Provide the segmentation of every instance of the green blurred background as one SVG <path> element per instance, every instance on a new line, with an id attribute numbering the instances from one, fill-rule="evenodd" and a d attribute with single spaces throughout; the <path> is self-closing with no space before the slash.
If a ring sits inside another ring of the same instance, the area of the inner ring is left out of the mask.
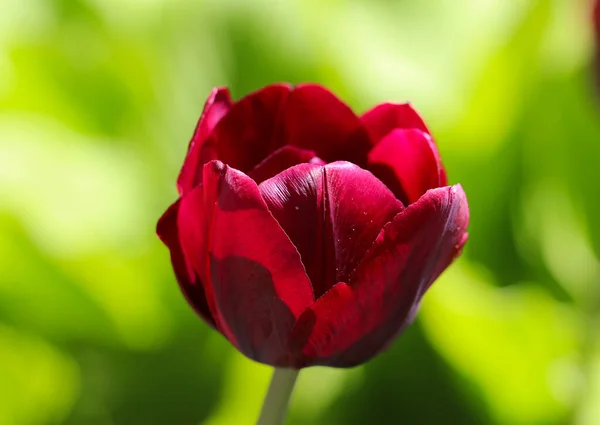
<path id="1" fill-rule="evenodd" d="M 175 180 L 203 104 L 213 85 L 229 85 L 236 98 L 274 81 L 317 82 L 328 86 L 360 113 L 380 101 L 412 101 L 434 131 L 452 183 L 462 182 L 471 207 L 470 241 L 465 252 L 427 294 L 418 320 L 387 352 L 363 366 L 349 370 L 314 368 L 303 371 L 292 403 L 289 424 L 599 425 L 600 415 L 600 109 L 591 80 L 592 40 L 588 0 L 50 0 L 1 0 L 0 23 L 0 425 L 241 425 L 254 423 L 271 371 L 246 359 L 198 319 L 184 301 L 174 280 L 167 250 L 154 235 L 155 221 L 176 197 Z"/>

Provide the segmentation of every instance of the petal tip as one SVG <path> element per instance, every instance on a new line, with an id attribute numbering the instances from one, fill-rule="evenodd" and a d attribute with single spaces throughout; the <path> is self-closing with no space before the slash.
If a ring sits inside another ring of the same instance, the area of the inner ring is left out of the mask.
<path id="1" fill-rule="evenodd" d="M 225 86 L 217 86 L 212 89 L 210 94 L 208 98 L 209 101 L 220 101 L 224 100 L 227 101 L 231 101 L 231 94 L 229 88 Z"/>
<path id="2" fill-rule="evenodd" d="M 219 160 L 212 160 L 207 164 L 213 172 L 220 175 L 224 174 L 227 170 L 228 166 Z"/>

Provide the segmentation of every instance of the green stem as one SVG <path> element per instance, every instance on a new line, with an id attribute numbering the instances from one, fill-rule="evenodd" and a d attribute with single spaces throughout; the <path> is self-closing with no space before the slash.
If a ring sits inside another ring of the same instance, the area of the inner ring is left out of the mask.
<path id="1" fill-rule="evenodd" d="M 283 425 L 290 398 L 299 372 L 299 370 L 291 369 L 275 368 L 270 385 L 258 420 L 257 425 Z"/>

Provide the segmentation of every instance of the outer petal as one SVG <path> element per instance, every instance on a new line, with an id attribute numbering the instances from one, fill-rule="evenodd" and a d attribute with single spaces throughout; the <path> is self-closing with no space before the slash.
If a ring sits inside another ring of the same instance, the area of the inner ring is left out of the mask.
<path id="1" fill-rule="evenodd" d="M 266 87 L 239 100 L 219 123 L 215 129 L 211 138 L 204 147 L 204 154 L 207 158 L 220 160 L 232 167 L 244 172 L 248 172 L 273 152 L 283 145 L 278 133 L 279 124 L 291 89 L 289 85 L 279 84 Z"/>
<path id="2" fill-rule="evenodd" d="M 298 321 L 293 338 L 296 346 L 303 345 L 296 367 L 318 364 L 339 367 L 350 367 L 366 361 L 385 348 L 398 333 L 413 319 L 423 294 L 433 281 L 460 251 L 465 240 L 465 232 L 469 217 L 468 206 L 462 188 L 458 185 L 430 190 L 417 202 L 395 217 L 380 234 L 366 257 L 352 276 L 349 284 L 339 283 L 317 301 Z"/>
<path id="3" fill-rule="evenodd" d="M 317 85 L 307 84 L 298 86 L 291 92 L 286 106 L 281 128 L 282 134 L 281 138 L 287 144 L 313 151 L 326 162 L 341 160 L 349 161 L 362 167 L 366 166 L 367 154 L 371 147 L 371 142 L 360 120 L 350 108 L 325 88 Z"/>
<path id="4" fill-rule="evenodd" d="M 269 209 L 290 238 L 298 250 L 313 286 L 317 298 L 336 283 L 348 279 L 359 263 L 385 224 L 403 209 L 402 205 L 386 187 L 372 174 L 351 163 L 337 162 L 323 166 L 305 164 L 297 165 L 260 184 L 259 189 Z"/>
<path id="5" fill-rule="evenodd" d="M 420 116 L 412 107 L 409 103 L 401 104 L 385 103 L 379 105 L 367 112 L 362 116 L 361 120 L 369 135 L 373 144 L 377 144 L 380 140 L 393 130 L 397 128 L 406 129 L 418 129 L 426 133 L 430 133 L 424 122 Z"/>
<path id="6" fill-rule="evenodd" d="M 309 163 L 323 165 L 326 163 L 316 156 L 315 152 L 301 149 L 297 147 L 287 145 L 275 151 L 250 171 L 247 175 L 258 183 L 260 183 L 293 166 L 304 163 Z"/>
<path id="7" fill-rule="evenodd" d="M 183 199 L 181 209 L 187 223 L 180 225 L 180 235 L 183 247 L 195 270 L 202 276 L 206 276 L 214 298 L 214 305 L 219 314 L 224 332 L 245 355 L 257 361 L 277 366 L 289 366 L 289 336 L 297 317 L 314 301 L 313 292 L 296 249 L 269 211 L 261 196 L 256 183 L 244 174 L 217 161 L 205 165 L 202 192 L 203 207 L 198 207 L 198 198 L 188 203 Z M 201 216 L 194 220 L 194 213 L 203 210 Z"/>
<path id="8" fill-rule="evenodd" d="M 189 145 L 188 152 L 177 182 L 179 193 L 182 194 L 190 190 L 201 181 L 202 167 L 209 159 L 203 158 L 202 152 L 202 148 L 205 142 L 217 124 L 227 113 L 233 104 L 228 89 L 224 88 L 214 88 L 207 100 L 191 141 Z"/>
<path id="9" fill-rule="evenodd" d="M 415 129 L 406 130 L 400 129 L 395 129 L 382 139 L 369 154 L 369 169 L 389 187 L 399 199 L 407 205 L 416 201 L 428 190 L 446 185 L 446 179 L 437 150 L 429 134 Z"/>
<path id="10" fill-rule="evenodd" d="M 215 322 L 209 310 L 202 282 L 197 275 L 184 256 L 178 236 L 177 223 L 177 217 L 180 205 L 180 200 L 171 205 L 160 219 L 157 225 L 157 234 L 170 251 L 172 263 L 176 278 L 183 293 L 188 302 L 194 309 L 207 323 L 213 327 L 215 326 Z"/>

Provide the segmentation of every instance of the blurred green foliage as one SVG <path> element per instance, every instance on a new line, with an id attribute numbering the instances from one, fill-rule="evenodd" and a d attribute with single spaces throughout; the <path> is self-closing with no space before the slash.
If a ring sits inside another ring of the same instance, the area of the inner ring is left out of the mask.
<path id="1" fill-rule="evenodd" d="M 462 183 L 469 197 L 472 219 L 467 251 L 427 295 L 418 320 L 383 356 L 352 370 L 313 368 L 303 371 L 292 404 L 289 424 L 385 424 L 596 425 L 600 423 L 600 112 L 589 69 L 592 43 L 588 0 L 349 0 L 3 0 L 0 27 L 0 425 L 134 425 L 251 424 L 255 420 L 271 371 L 244 358 L 192 314 L 175 284 L 166 250 L 154 235 L 155 221 L 176 196 L 175 179 L 204 100 L 214 85 L 229 85 L 236 98 L 274 81 L 313 81 L 329 86 L 360 113 L 383 100 L 412 101 L 433 129 L 452 181 Z"/>

